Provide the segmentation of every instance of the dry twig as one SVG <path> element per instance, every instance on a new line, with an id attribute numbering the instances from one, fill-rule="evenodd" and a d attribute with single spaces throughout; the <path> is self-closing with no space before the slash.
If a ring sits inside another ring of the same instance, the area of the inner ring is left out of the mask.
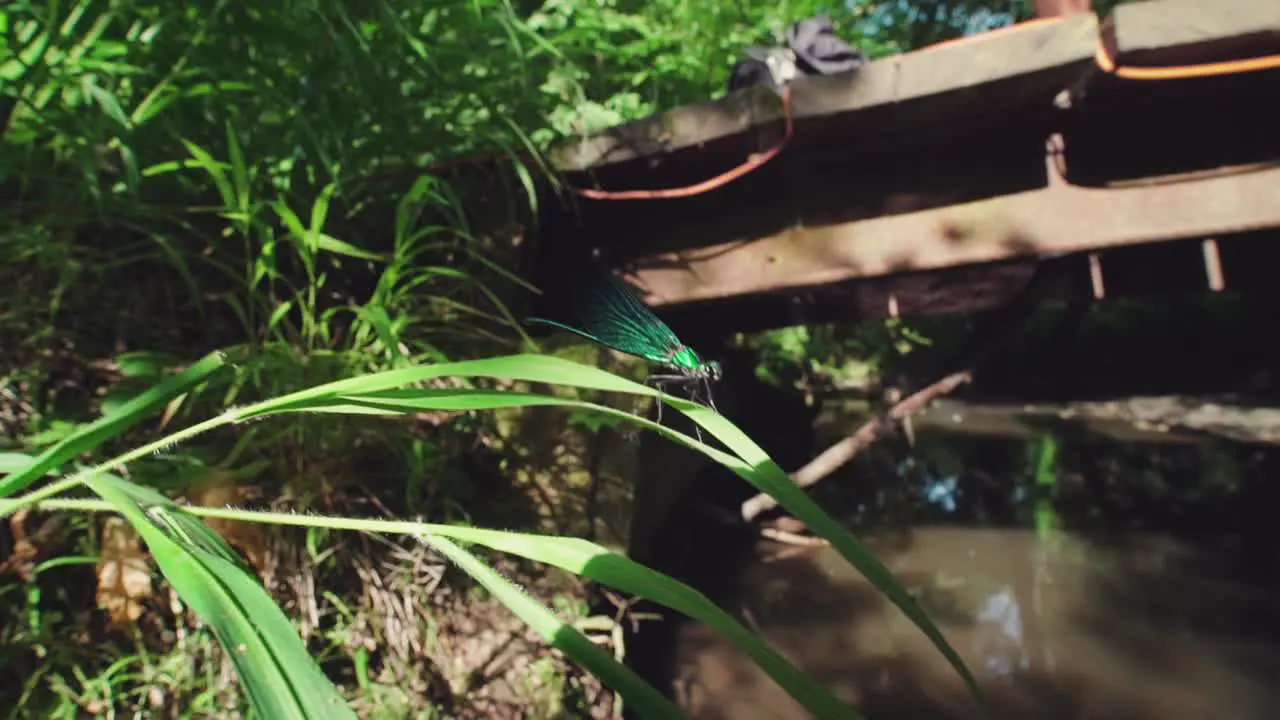
<path id="1" fill-rule="evenodd" d="M 966 370 L 951 374 L 918 391 L 890 408 L 888 412 L 868 420 L 852 434 L 828 448 L 802 468 L 791 475 L 792 480 L 802 489 L 813 485 L 853 459 L 856 455 L 888 432 L 895 424 L 904 420 L 925 407 L 929 402 L 952 391 L 960 385 L 970 381 L 972 374 Z M 742 503 L 741 514 L 745 521 L 750 522 L 763 513 L 777 507 L 777 501 L 769 495 L 759 494 Z"/>

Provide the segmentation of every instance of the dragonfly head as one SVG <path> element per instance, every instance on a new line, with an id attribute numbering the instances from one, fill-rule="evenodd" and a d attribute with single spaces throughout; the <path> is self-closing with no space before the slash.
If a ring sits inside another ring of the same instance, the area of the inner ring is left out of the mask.
<path id="1" fill-rule="evenodd" d="M 678 350 L 670 355 L 666 363 L 670 367 L 679 371 L 687 377 L 703 380 L 718 381 L 722 375 L 721 365 L 715 361 L 705 362 L 690 348 L 682 345 Z"/>
<path id="2" fill-rule="evenodd" d="M 702 366 L 702 371 L 706 378 L 713 382 L 718 382 L 722 376 L 722 368 L 719 362 L 715 361 L 709 361 Z"/>

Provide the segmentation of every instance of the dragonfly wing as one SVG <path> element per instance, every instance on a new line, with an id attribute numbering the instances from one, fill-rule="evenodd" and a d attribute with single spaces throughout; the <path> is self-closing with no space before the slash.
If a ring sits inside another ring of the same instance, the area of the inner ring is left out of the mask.
<path id="1" fill-rule="evenodd" d="M 682 346 L 674 332 L 640 301 L 625 282 L 611 273 L 601 272 L 601 277 L 593 283 L 579 304 L 578 313 L 585 331 L 578 334 L 592 336 L 597 341 L 621 351 L 642 357 L 656 363 L 668 362 L 672 354 Z"/>
<path id="2" fill-rule="evenodd" d="M 604 340 L 576 327 L 543 318 L 534 317 L 530 317 L 525 320 L 525 324 L 539 324 L 551 326 L 577 335 L 598 344 L 608 345 Z"/>
<path id="3" fill-rule="evenodd" d="M 664 354 L 654 354 L 645 349 L 643 338 L 633 337 L 625 331 L 609 328 L 605 328 L 602 335 L 597 335 L 569 324 L 562 323 L 542 318 L 532 317 L 525 320 L 525 324 L 542 324 L 573 333 L 594 343 L 622 352 L 643 358 L 656 363 L 664 363 L 668 357 Z M 583 323 L 594 326 L 593 323 Z"/>

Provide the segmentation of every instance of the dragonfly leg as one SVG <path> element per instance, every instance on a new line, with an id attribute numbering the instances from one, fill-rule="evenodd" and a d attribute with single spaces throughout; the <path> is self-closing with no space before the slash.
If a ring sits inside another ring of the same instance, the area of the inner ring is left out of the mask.
<path id="1" fill-rule="evenodd" d="M 646 382 L 653 382 L 657 384 L 675 383 L 682 387 L 691 400 L 698 402 L 699 400 L 697 391 L 699 384 L 699 380 L 686 375 L 670 374 L 662 375 L 649 375 Z"/>
<path id="2" fill-rule="evenodd" d="M 701 395 L 700 383 L 696 380 L 691 380 L 685 377 L 683 385 L 686 392 L 694 402 L 700 402 L 700 393 Z M 700 426 L 695 422 L 693 422 L 695 434 L 699 442 L 703 442 L 703 436 Z"/>
<path id="3" fill-rule="evenodd" d="M 676 382 L 687 383 L 688 378 L 684 375 L 666 374 L 654 374 L 648 376 L 645 381 L 646 384 L 651 384 L 659 391 L 659 397 L 657 400 L 657 415 L 656 422 L 660 423 L 664 404 L 661 397 L 665 392 L 667 383 Z"/>
<path id="4" fill-rule="evenodd" d="M 664 404 L 662 397 L 665 392 L 665 379 L 660 376 L 651 376 L 646 379 L 646 384 L 652 383 L 659 394 L 655 401 L 656 407 L 656 415 L 655 422 L 661 425 L 661 421 Z"/>
<path id="5" fill-rule="evenodd" d="M 670 382 L 678 383 L 693 402 L 703 402 L 702 394 L 704 386 L 706 395 L 705 401 L 715 412 L 719 412 L 711 396 L 710 380 L 706 378 L 692 378 L 687 375 L 666 374 L 650 375 L 646 378 L 646 384 L 653 384 L 663 394 L 666 384 Z M 663 403 L 660 396 L 658 400 L 657 422 L 661 422 Z M 698 440 L 702 442 L 702 434 L 700 428 L 695 422 L 694 427 Z"/>

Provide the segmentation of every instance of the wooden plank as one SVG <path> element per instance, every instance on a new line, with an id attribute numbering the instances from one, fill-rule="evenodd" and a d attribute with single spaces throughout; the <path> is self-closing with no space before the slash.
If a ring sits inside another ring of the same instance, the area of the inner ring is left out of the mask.
<path id="1" fill-rule="evenodd" d="M 1233 46 L 1280 49 L 1280 3 L 1273 0 L 1238 1 L 1208 0 L 1155 0 L 1118 5 L 1107 19 L 1105 29 L 1110 47 L 1120 62 L 1131 61 L 1156 64 L 1165 59 L 1181 57 L 1191 61 L 1191 51 L 1201 50 L 1213 54 L 1231 53 Z M 1230 54 L 1220 59 L 1234 59 Z"/>
<path id="2" fill-rule="evenodd" d="M 1216 239 L 1206 239 L 1202 243 L 1206 280 L 1210 289 L 1215 292 L 1219 292 L 1225 289 L 1225 277 L 1223 271 L 1219 247 Z"/>
<path id="3" fill-rule="evenodd" d="M 953 268 L 943 271 L 870 278 L 786 293 L 739 296 L 719 301 L 660 307 L 658 312 L 680 335 L 697 345 L 702 337 L 707 344 L 729 332 L 758 332 L 786 326 L 852 322 L 889 317 L 895 303 L 900 317 L 966 313 L 1003 307 L 1020 293 L 1035 272 L 1046 274 L 1045 302 L 1054 303 L 1089 297 L 1087 267 L 1083 259 L 1071 256 L 1042 262 L 1023 260 Z"/>
<path id="4" fill-rule="evenodd" d="M 1019 77 L 1039 79 L 1031 87 L 1019 86 L 1020 91 L 1049 101 L 1066 85 L 1066 79 L 1078 76 L 1080 69 L 1091 65 L 1097 48 L 1099 20 L 1091 12 L 1021 24 L 969 37 L 960 42 L 941 44 L 901 56 L 896 102 L 905 103 L 943 94 L 960 93 L 971 95 L 975 88 Z"/>
<path id="5" fill-rule="evenodd" d="M 747 237 L 709 247 L 667 253 L 638 261 L 636 275 L 647 302 L 656 307 L 815 286 L 856 279 L 1059 253 L 1096 251 L 1111 247 L 1186 238 L 1203 238 L 1280 226 L 1280 164 L 1240 172 L 1144 186 L 1089 188 L 1054 183 L 1046 188 L 937 209 L 817 227 L 794 226 L 764 238 Z"/>
<path id="6" fill-rule="evenodd" d="M 929 101 L 954 94 L 975 103 L 982 94 L 983 111 L 994 112 L 1008 107 L 1010 101 L 1031 102 L 1054 95 L 1091 64 L 1098 40 L 1099 21 L 1089 12 L 1002 29 L 870 63 L 860 71 L 825 77 L 802 77 L 793 82 L 793 116 L 798 120 L 853 113 L 879 115 L 879 123 L 860 123 L 858 133 L 864 137 L 890 120 L 894 126 L 931 118 L 918 117 Z M 1120 62 L 1192 61 L 1203 55 L 1230 57 L 1232 53 L 1280 48 L 1280 1 L 1226 2 L 1219 0 L 1157 0 L 1119 5 L 1105 21 L 1107 45 Z M 562 171 L 575 172 L 698 146 L 780 121 L 782 108 L 776 93 L 756 86 L 715 101 L 681 107 L 559 145 L 550 152 L 553 164 Z M 1019 80 L 1015 89 L 1007 87 L 1010 80 Z"/>
<path id="7" fill-rule="evenodd" d="M 825 77 L 802 77 L 793 82 L 793 116 L 798 120 L 874 110 L 890 111 L 896 121 L 908 116 L 939 96 L 956 94 L 971 107 L 975 102 L 984 112 L 1017 102 L 1049 100 L 1073 77 L 1093 61 L 1099 21 L 1090 13 L 1021 25 L 968 38 L 963 43 L 947 44 L 873 62 L 858 71 Z M 697 146 L 782 120 L 782 107 L 778 95 L 765 87 L 752 87 L 709 103 L 681 107 L 558 146 L 550 152 L 553 164 L 562 171 L 571 172 Z M 874 130 L 859 120 L 859 138 Z M 1019 81 L 1016 91 L 1004 86 L 1014 79 Z M 936 122 L 938 118 L 920 117 L 921 121 Z"/>

